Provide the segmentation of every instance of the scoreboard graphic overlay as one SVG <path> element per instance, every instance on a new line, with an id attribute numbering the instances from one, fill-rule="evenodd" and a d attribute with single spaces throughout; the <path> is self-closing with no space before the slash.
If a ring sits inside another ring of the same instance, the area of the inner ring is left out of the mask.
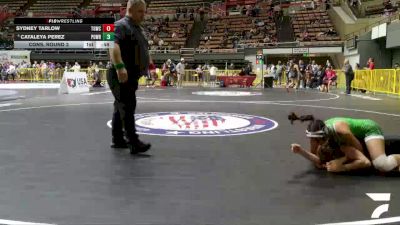
<path id="1" fill-rule="evenodd" d="M 52 19 L 46 18 L 14 18 L 15 29 L 14 48 L 27 49 L 99 49 L 106 49 L 114 47 L 114 18 L 81 18 L 77 19 L 67 18 L 56 18 Z"/>

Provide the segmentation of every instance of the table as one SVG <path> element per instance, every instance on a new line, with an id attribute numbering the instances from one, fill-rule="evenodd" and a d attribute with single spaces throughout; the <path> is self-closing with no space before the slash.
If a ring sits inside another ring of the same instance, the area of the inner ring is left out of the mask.
<path id="1" fill-rule="evenodd" d="M 216 78 L 220 81 L 223 81 L 225 86 L 228 87 L 230 86 L 228 85 L 237 85 L 249 87 L 252 86 L 253 83 L 256 78 L 256 76 L 219 76 Z"/>

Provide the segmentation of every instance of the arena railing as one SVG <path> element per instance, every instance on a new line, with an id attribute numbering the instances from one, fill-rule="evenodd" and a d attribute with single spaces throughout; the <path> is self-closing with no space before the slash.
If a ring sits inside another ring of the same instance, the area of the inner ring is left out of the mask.
<path id="1" fill-rule="evenodd" d="M 390 69 L 379 69 L 375 70 L 355 70 L 355 77 L 352 83 L 352 87 L 356 89 L 363 90 L 374 93 L 380 93 L 389 94 L 400 95 L 400 70 Z"/>
<path id="2" fill-rule="evenodd" d="M 16 81 L 27 82 L 43 82 L 56 83 L 61 81 L 65 69 L 52 69 L 30 68 L 18 68 L 17 71 Z M 200 82 L 206 82 L 206 83 L 210 81 L 210 74 L 208 70 L 204 70 L 202 80 L 200 80 L 196 70 L 185 70 L 185 74 L 183 80 L 187 85 L 192 84 Z M 217 75 L 220 76 L 235 76 L 239 74 L 241 70 L 218 70 Z M 79 71 L 87 73 L 89 82 L 94 82 L 94 70 L 86 68 Z M 102 82 L 106 82 L 107 69 L 100 69 L 99 74 Z M 160 69 L 157 69 L 157 83 L 159 86 L 162 74 Z M 142 77 L 139 81 L 141 85 L 146 85 L 146 77 Z M 71 69 L 67 71 L 72 71 Z"/>
<path id="3" fill-rule="evenodd" d="M 387 94 L 400 95 L 400 70 L 390 69 L 377 69 L 375 70 L 355 70 L 355 77 L 352 83 L 352 88 L 359 90 L 364 90 L 373 93 L 382 93 Z M 16 81 L 35 82 L 60 82 L 65 69 L 51 69 L 29 68 L 21 68 L 17 70 L 17 74 Z M 203 82 L 208 83 L 210 80 L 210 75 L 208 70 L 203 71 L 203 80 L 200 80 L 196 70 L 185 70 L 184 81 L 187 85 Z M 345 89 L 345 73 L 341 70 L 336 70 L 337 76 L 337 88 L 341 89 Z M 223 69 L 217 71 L 217 76 L 238 76 L 241 70 L 227 70 Z M 94 82 L 94 69 L 81 69 L 80 71 L 87 73 L 89 82 Z M 106 82 L 106 77 L 107 69 L 100 69 L 99 74 L 103 82 Z M 157 84 L 159 85 L 162 74 L 160 69 L 157 69 Z M 146 78 L 142 77 L 140 80 L 140 85 L 146 85 Z M 262 80 L 258 74 L 254 84 L 258 83 Z M 282 83 L 286 83 L 286 77 L 284 73 L 282 76 Z"/>

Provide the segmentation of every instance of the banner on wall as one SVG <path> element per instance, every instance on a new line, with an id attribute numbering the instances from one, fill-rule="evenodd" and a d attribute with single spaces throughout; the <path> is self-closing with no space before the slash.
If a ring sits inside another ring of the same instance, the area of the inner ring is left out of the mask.
<path id="1" fill-rule="evenodd" d="M 26 62 L 30 62 L 30 57 L 31 51 L 0 51 L 0 63 L 11 62 L 13 62 L 15 65 L 24 61 Z"/>

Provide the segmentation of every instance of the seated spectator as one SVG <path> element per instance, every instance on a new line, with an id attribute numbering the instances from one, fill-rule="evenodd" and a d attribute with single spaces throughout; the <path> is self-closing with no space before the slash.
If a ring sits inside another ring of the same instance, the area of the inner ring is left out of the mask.
<path id="1" fill-rule="evenodd" d="M 254 10 L 254 16 L 259 16 L 261 10 L 258 4 L 257 4 L 253 10 Z"/>
<path id="2" fill-rule="evenodd" d="M 250 64 L 248 64 L 245 69 L 245 73 L 246 75 L 250 75 L 252 72 L 252 68 Z"/>
<path id="3" fill-rule="evenodd" d="M 164 41 L 161 39 L 159 39 L 158 43 L 159 47 L 162 47 L 164 45 Z"/>
<path id="4" fill-rule="evenodd" d="M 325 73 L 325 75 L 323 79 L 322 87 L 321 91 L 324 92 L 329 92 L 331 84 L 335 82 L 337 78 L 336 73 L 332 68 L 330 65 L 326 70 Z"/>
<path id="5" fill-rule="evenodd" d="M 10 75 L 11 76 L 13 80 L 14 81 L 17 74 L 16 67 L 12 62 L 8 65 L 8 67 L 6 71 L 6 80 L 9 80 Z"/>
<path id="6" fill-rule="evenodd" d="M 239 71 L 239 76 L 245 76 L 246 74 L 245 68 L 242 68 L 240 72 Z"/>
<path id="7" fill-rule="evenodd" d="M 325 33 L 328 35 L 333 36 L 337 35 L 337 33 L 333 28 L 329 28 L 327 32 Z"/>
<path id="8" fill-rule="evenodd" d="M 304 31 L 303 36 L 303 41 L 311 41 L 311 37 L 310 39 L 309 35 L 307 31 Z"/>
<path id="9" fill-rule="evenodd" d="M 247 8 L 245 7 L 243 7 L 241 11 L 241 15 L 247 15 Z"/>
<path id="10" fill-rule="evenodd" d="M 269 36 L 270 35 L 265 35 L 265 38 L 263 40 L 264 43 L 269 43 L 271 40 Z"/>

